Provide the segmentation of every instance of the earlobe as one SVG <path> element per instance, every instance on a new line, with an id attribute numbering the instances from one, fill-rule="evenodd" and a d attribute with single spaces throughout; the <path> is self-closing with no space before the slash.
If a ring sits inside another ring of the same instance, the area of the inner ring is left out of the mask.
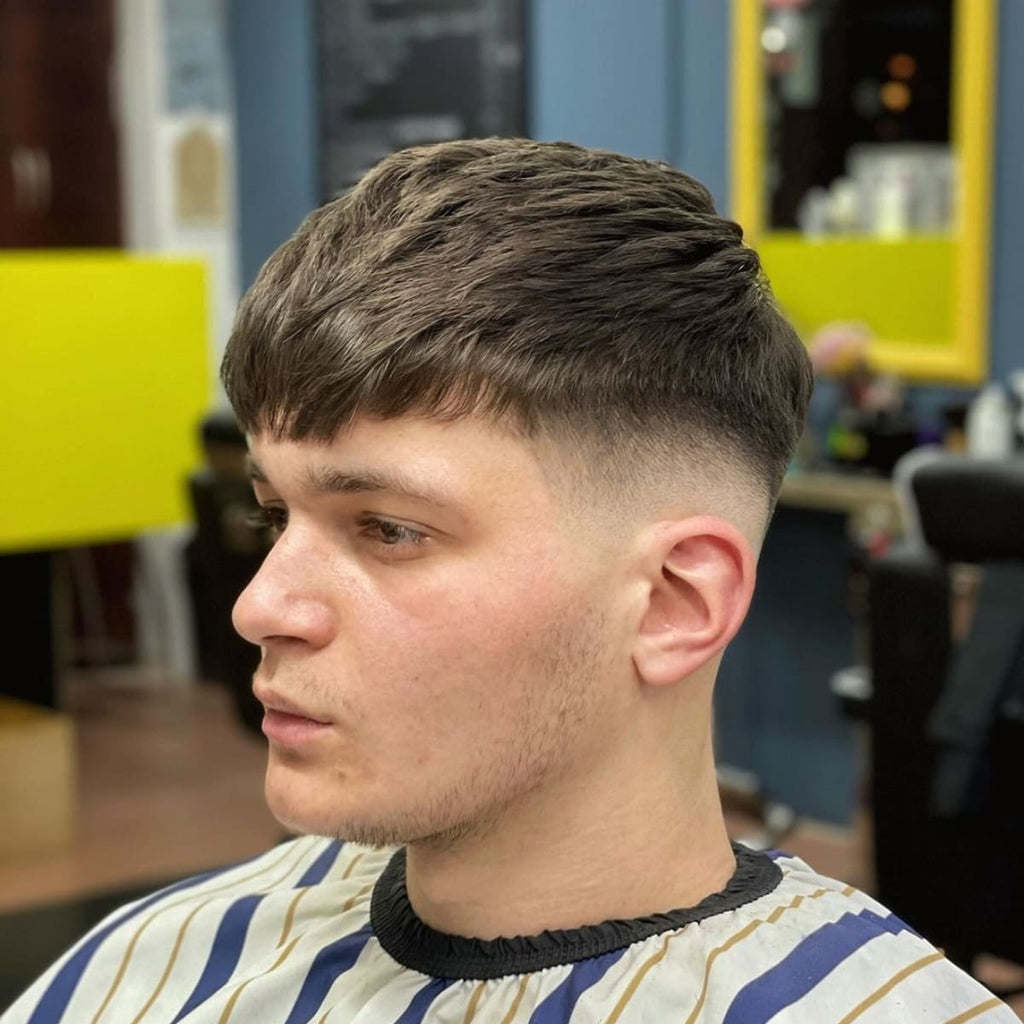
<path id="1" fill-rule="evenodd" d="M 712 516 L 702 516 L 664 525 L 652 534 L 647 569 L 650 587 L 648 603 L 635 641 L 634 662 L 640 678 L 650 685 L 668 685 L 686 678 L 722 651 L 740 627 L 749 606 L 755 578 L 755 559 L 750 545 L 741 532 L 728 521 Z"/>

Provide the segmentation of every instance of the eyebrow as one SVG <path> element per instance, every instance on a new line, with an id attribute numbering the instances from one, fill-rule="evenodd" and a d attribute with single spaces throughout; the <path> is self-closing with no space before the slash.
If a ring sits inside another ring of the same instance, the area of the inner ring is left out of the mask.
<path id="1" fill-rule="evenodd" d="M 317 494 L 332 495 L 336 494 L 389 493 L 439 506 L 449 506 L 453 504 L 452 500 L 444 494 L 427 489 L 397 473 L 373 470 L 345 471 L 332 467 L 312 467 L 306 470 L 304 486 Z M 248 456 L 247 461 L 249 478 L 253 481 L 272 485 L 262 468 L 252 456 Z"/>

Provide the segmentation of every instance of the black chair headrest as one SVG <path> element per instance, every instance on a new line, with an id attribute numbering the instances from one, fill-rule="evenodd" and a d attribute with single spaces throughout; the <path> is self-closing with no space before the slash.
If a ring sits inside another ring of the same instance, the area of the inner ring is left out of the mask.
<path id="1" fill-rule="evenodd" d="M 927 544 L 946 560 L 976 563 L 1004 559 L 1024 559 L 1024 458 L 993 461 L 950 456 L 922 465 L 912 475 L 911 484 L 923 536 Z"/>
<path id="2" fill-rule="evenodd" d="M 200 435 L 202 444 L 206 446 L 213 444 L 227 445 L 247 450 L 247 441 L 233 414 L 230 410 L 215 410 L 204 417 L 200 425 Z"/>

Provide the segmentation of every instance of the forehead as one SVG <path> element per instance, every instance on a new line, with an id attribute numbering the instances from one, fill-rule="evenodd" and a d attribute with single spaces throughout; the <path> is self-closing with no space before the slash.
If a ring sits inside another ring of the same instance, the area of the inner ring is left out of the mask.
<path id="1" fill-rule="evenodd" d="M 281 490 L 350 492 L 373 489 L 406 492 L 438 503 L 477 500 L 486 501 L 489 497 L 517 492 L 538 499 L 548 495 L 547 477 L 535 448 L 522 437 L 501 426 L 476 418 L 442 421 L 410 416 L 387 419 L 360 417 L 328 441 L 276 439 L 262 433 L 249 436 L 253 479 Z"/>

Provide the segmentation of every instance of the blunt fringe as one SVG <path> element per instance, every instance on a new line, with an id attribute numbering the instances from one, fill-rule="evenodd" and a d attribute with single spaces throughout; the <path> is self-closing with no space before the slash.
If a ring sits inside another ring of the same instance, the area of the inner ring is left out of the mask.
<path id="1" fill-rule="evenodd" d="M 280 439 L 329 441 L 358 414 L 387 418 L 409 413 L 448 418 L 475 414 L 510 420 L 527 433 L 547 432 L 629 457 L 657 438 L 656 449 L 714 452 L 746 464 L 771 505 L 801 431 L 813 381 L 805 348 L 775 304 L 755 251 L 743 244 L 740 226 L 717 215 L 710 194 L 698 181 L 666 165 L 561 143 L 485 138 L 407 149 L 384 159 L 350 191 L 314 212 L 269 259 L 241 303 L 222 366 L 224 387 L 243 429 Z"/>

